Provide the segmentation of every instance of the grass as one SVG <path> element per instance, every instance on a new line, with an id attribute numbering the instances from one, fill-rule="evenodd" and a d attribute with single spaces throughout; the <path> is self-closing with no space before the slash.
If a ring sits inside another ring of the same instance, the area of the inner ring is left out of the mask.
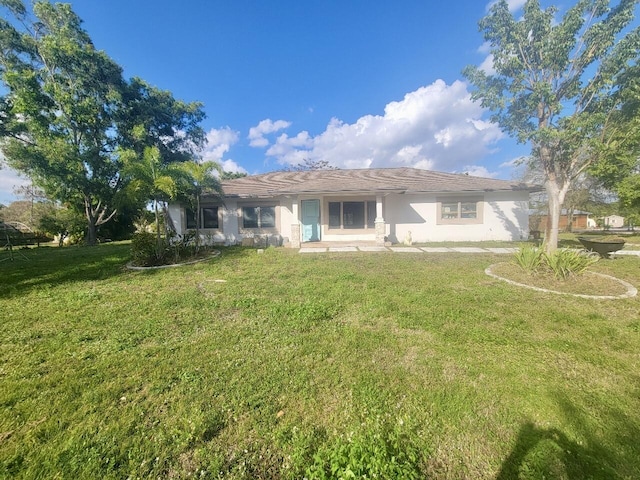
<path id="1" fill-rule="evenodd" d="M 628 479 L 640 477 L 640 300 L 601 301 L 564 297 L 521 289 L 486 276 L 483 269 L 506 258 L 490 254 L 467 255 L 367 253 L 301 255 L 286 249 L 267 249 L 263 255 L 239 248 L 223 249 L 220 258 L 186 267 L 139 272 L 125 270 L 129 245 L 111 244 L 92 248 L 34 249 L 24 252 L 31 259 L 0 262 L 0 478 L 202 478 L 259 479 L 330 478 L 351 465 L 384 460 L 382 478 L 493 479 L 575 478 Z M 640 285 L 640 258 L 624 257 L 596 264 L 592 269 Z"/>

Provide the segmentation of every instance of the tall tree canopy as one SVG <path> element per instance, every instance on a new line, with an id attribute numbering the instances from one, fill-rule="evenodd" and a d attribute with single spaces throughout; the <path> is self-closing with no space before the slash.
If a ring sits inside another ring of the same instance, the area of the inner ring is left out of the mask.
<path id="1" fill-rule="evenodd" d="M 45 1 L 34 2 L 32 15 L 20 0 L 0 0 L 0 4 L 9 14 L 10 20 L 0 19 L 0 75 L 8 93 L 0 101 L 0 132 L 3 152 L 11 166 L 25 173 L 52 198 L 74 206 L 85 214 L 87 222 L 87 244 L 94 244 L 97 239 L 97 227 L 108 221 L 115 215 L 126 178 L 122 174 L 121 152 L 128 150 L 135 151 L 140 161 L 144 161 L 144 148 L 155 147 L 164 164 L 187 159 L 201 146 L 206 136 L 198 124 L 205 117 L 200 104 L 179 102 L 168 92 L 157 89 L 136 78 L 128 82 L 123 79 L 121 68 L 103 52 L 96 50 L 89 36 L 81 27 L 81 21 L 68 4 L 51 4 Z"/>
<path id="2" fill-rule="evenodd" d="M 206 117 L 200 102 L 188 103 L 174 98 L 171 92 L 158 89 L 150 85 L 140 78 L 133 77 L 123 89 L 121 107 L 117 113 L 121 148 L 135 151 L 141 158 L 147 146 L 157 148 L 162 163 L 166 164 L 191 160 L 195 158 L 206 140 L 206 135 L 199 123 Z"/>
<path id="3" fill-rule="evenodd" d="M 491 119 L 522 143 L 532 143 L 530 161 L 543 171 L 545 187 L 548 196 L 551 224 L 545 236 L 546 251 L 557 248 L 559 215 L 566 194 L 573 180 L 593 164 L 608 118 L 621 107 L 615 92 L 627 87 L 622 83 L 626 71 L 639 58 L 640 32 L 638 28 L 628 31 L 638 0 L 621 0 L 617 3 L 606 0 L 579 0 L 558 20 L 556 7 L 542 9 L 539 0 L 526 0 L 523 18 L 517 18 L 510 12 L 507 0 L 500 0 L 492 6 L 487 16 L 480 21 L 479 25 L 493 57 L 493 71 L 488 72 L 473 66 L 465 68 L 464 74 L 476 88 L 471 96 L 493 112 Z"/>
<path id="4" fill-rule="evenodd" d="M 52 198 L 70 201 L 83 207 L 88 223 L 88 243 L 96 241 L 96 227 L 110 219 L 114 213 L 115 194 L 119 184 L 117 163 L 112 155 L 114 122 L 113 116 L 123 84 L 121 68 L 103 52 L 97 51 L 85 31 L 80 27 L 81 21 L 72 11 L 69 5 L 38 2 L 32 6 L 36 18 L 31 18 L 21 2 L 13 0 L 2 0 L 2 4 L 14 15 L 15 24 L 23 26 L 20 30 L 6 20 L 0 20 L 0 73 L 9 92 L 4 103 L 3 128 L 6 140 L 2 146 L 9 165 L 26 173 Z"/>
<path id="5" fill-rule="evenodd" d="M 636 64 L 633 68 L 629 69 L 624 78 L 625 88 L 619 90 L 616 94 L 621 107 L 612 113 L 603 132 L 602 140 L 596 161 L 590 168 L 590 173 L 600 180 L 610 190 L 617 193 L 623 208 L 640 214 L 640 65 Z"/>

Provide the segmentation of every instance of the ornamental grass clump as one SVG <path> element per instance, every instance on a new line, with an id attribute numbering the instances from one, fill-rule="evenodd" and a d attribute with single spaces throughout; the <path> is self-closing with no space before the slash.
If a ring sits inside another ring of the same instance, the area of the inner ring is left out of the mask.
<path id="1" fill-rule="evenodd" d="M 544 254 L 545 262 L 548 267 L 553 273 L 556 278 L 561 279 L 565 279 L 573 275 L 581 275 L 590 266 L 597 262 L 599 259 L 598 255 L 595 255 L 584 250 L 570 249 L 559 249 L 550 254 Z"/>
<path id="2" fill-rule="evenodd" d="M 522 268 L 526 272 L 530 274 L 534 274 L 539 271 L 539 270 L 543 264 L 544 258 L 544 253 L 541 248 L 530 246 L 522 246 L 514 255 L 516 264 Z"/>
<path id="3" fill-rule="evenodd" d="M 550 254 L 546 254 L 542 248 L 528 246 L 524 246 L 519 251 L 514 254 L 515 263 L 523 270 L 531 275 L 542 274 L 551 274 L 558 279 L 564 280 L 573 275 L 579 275 L 585 272 L 587 268 L 598 261 L 598 256 L 584 250 L 570 249 L 559 249 Z"/>

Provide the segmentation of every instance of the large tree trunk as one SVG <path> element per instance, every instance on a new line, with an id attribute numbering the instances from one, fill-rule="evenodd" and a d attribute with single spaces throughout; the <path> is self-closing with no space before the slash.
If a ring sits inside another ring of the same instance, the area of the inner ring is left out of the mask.
<path id="1" fill-rule="evenodd" d="M 160 228 L 160 220 L 158 208 L 158 201 L 154 199 L 154 213 L 155 217 L 156 235 L 156 258 L 159 259 L 162 257 L 162 252 L 163 248 Z"/>
<path id="2" fill-rule="evenodd" d="M 107 222 L 113 218 L 117 212 L 117 209 L 114 209 L 111 214 L 107 215 L 108 210 L 106 206 L 103 206 L 101 201 L 98 201 L 97 206 L 94 208 L 91 196 L 85 196 L 84 200 L 85 212 L 87 220 L 87 233 L 85 239 L 86 245 L 92 246 L 97 244 L 97 227 Z"/>
<path id="3" fill-rule="evenodd" d="M 569 187 L 569 182 L 563 184 L 557 180 L 556 176 L 552 174 L 548 176 L 545 186 L 548 198 L 549 211 L 545 234 L 544 247 L 545 253 L 549 254 L 556 250 L 558 246 L 559 234 L 559 221 L 563 202 Z"/>
<path id="4" fill-rule="evenodd" d="M 197 194 L 196 197 L 197 208 L 196 209 L 196 228 L 195 249 L 195 253 L 198 254 L 200 245 L 200 223 L 201 219 L 200 218 L 201 214 L 200 209 L 200 194 Z"/>
<path id="5" fill-rule="evenodd" d="M 85 244 L 89 246 L 93 246 L 97 244 L 97 216 L 94 211 L 92 207 L 90 199 L 85 198 L 85 213 L 87 220 L 87 232 L 85 238 Z"/>

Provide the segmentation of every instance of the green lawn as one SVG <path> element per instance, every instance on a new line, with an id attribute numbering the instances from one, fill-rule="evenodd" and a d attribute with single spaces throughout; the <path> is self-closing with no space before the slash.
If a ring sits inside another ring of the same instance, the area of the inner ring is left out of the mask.
<path id="1" fill-rule="evenodd" d="M 534 478 L 640 479 L 640 299 L 597 301 L 541 293 L 515 287 L 483 275 L 487 265 L 507 259 L 498 255 L 361 253 L 304 255 L 285 249 L 267 249 L 263 255 L 239 248 L 223 249 L 219 258 L 191 266 L 142 272 L 127 271 L 128 245 L 110 244 L 92 248 L 37 248 L 0 266 L 0 478 L 210 478 L 261 479 L 334 478 L 351 464 L 356 474 L 377 470 L 383 478 L 489 479 Z M 640 258 L 625 257 L 597 263 L 594 269 L 640 285 Z"/>

